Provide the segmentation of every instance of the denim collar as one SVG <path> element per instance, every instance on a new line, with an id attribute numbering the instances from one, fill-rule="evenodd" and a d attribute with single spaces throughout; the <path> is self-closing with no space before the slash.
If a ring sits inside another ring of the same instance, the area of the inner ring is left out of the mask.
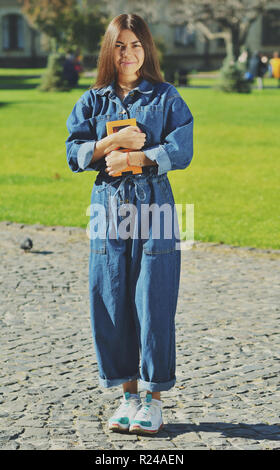
<path id="1" fill-rule="evenodd" d="M 138 86 L 133 89 L 133 91 L 138 91 L 144 94 L 148 94 L 152 92 L 153 90 L 153 84 L 150 82 L 144 79 L 142 79 L 142 80 Z M 115 92 L 115 80 L 113 80 L 108 86 L 97 90 L 96 93 L 101 95 L 105 95 L 106 93 L 110 92 L 110 95 L 113 92 Z"/>

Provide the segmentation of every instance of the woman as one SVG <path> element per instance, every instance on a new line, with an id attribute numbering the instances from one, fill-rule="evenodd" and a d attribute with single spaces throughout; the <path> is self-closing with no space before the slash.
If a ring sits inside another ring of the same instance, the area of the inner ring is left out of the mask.
<path id="1" fill-rule="evenodd" d="M 180 239 L 173 195 L 166 171 L 186 168 L 190 164 L 193 153 L 193 119 L 190 111 L 174 86 L 163 80 L 155 47 L 149 28 L 142 18 L 134 14 L 121 14 L 112 20 L 105 33 L 99 56 L 97 80 L 93 88 L 85 92 L 76 104 L 67 122 L 69 136 L 66 142 L 68 163 L 73 173 L 88 170 L 99 171 L 92 191 L 90 221 L 89 293 L 92 331 L 99 370 L 99 383 L 105 387 L 123 385 L 123 395 L 120 406 L 109 420 L 109 429 L 141 433 L 156 433 L 163 425 L 160 392 L 170 390 L 175 384 L 175 318 L 180 276 Z M 138 125 L 121 128 L 117 133 L 106 135 L 106 122 L 134 118 Z M 130 221 L 130 233 L 123 229 L 127 208 L 134 213 Z M 119 177 L 113 176 L 125 170 L 129 165 L 138 167 L 142 173 L 134 174 L 123 172 Z M 138 382 L 147 393 L 143 405 L 138 394 Z M 166 236 L 165 230 L 170 228 L 174 219 L 174 229 Z M 96 234 L 96 219 L 99 226 Z M 129 154 L 123 149 L 130 149 Z"/>

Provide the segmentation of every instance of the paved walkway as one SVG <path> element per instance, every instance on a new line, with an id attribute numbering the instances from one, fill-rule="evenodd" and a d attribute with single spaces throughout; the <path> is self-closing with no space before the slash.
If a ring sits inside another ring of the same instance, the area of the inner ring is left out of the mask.
<path id="1" fill-rule="evenodd" d="M 171 391 L 162 393 L 165 429 L 152 438 L 109 432 L 106 427 L 108 418 L 119 402 L 122 388 L 102 389 L 98 386 L 97 369 L 90 329 L 87 275 L 88 263 L 88 241 L 84 229 L 32 226 L 1 222 L 0 227 L 0 321 L 1 325 L 0 444 L 1 449 L 258 449 L 280 449 L 280 395 L 279 391 L 280 351 L 279 327 L 280 321 L 279 261 L 280 252 L 242 249 L 218 245 L 197 243 L 191 250 L 182 252 L 182 273 L 177 314 L 177 384 Z M 24 253 L 18 245 L 28 236 L 34 243 L 32 252 Z"/>

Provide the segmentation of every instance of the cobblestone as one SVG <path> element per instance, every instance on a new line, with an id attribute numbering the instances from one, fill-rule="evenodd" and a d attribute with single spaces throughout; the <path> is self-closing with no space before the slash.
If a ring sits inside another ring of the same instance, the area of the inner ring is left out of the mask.
<path id="1" fill-rule="evenodd" d="M 235 247 L 210 243 L 195 243 L 191 250 L 182 251 L 182 271 L 176 319 L 177 343 L 177 383 L 173 389 L 162 393 L 165 427 L 156 436 L 150 437 L 111 433 L 107 428 L 107 419 L 119 403 L 121 388 L 101 389 L 98 384 L 98 372 L 90 329 L 88 287 L 88 241 L 85 230 L 71 227 L 50 227 L 0 222 L 0 312 L 2 367 L 0 374 L 0 449 L 128 449 L 280 449 L 280 389 L 279 385 L 280 355 L 279 325 L 280 315 L 280 251 Z M 33 241 L 33 250 L 24 253 L 19 244 L 29 236 Z"/>

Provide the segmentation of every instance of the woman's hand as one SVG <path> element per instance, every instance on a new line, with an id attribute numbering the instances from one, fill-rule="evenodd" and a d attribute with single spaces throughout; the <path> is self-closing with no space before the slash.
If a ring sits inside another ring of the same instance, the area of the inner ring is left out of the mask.
<path id="1" fill-rule="evenodd" d="M 127 153 L 116 150 L 109 152 L 105 157 L 106 165 L 108 167 L 104 170 L 111 176 L 112 176 L 116 173 L 120 172 L 125 168 L 127 167 Z"/>
<path id="2" fill-rule="evenodd" d="M 117 145 L 117 147 L 127 148 L 128 149 L 135 150 L 139 150 L 144 146 L 146 138 L 146 134 L 142 132 L 141 131 L 137 126 L 128 126 L 115 133 L 114 136 L 114 140 Z"/>

